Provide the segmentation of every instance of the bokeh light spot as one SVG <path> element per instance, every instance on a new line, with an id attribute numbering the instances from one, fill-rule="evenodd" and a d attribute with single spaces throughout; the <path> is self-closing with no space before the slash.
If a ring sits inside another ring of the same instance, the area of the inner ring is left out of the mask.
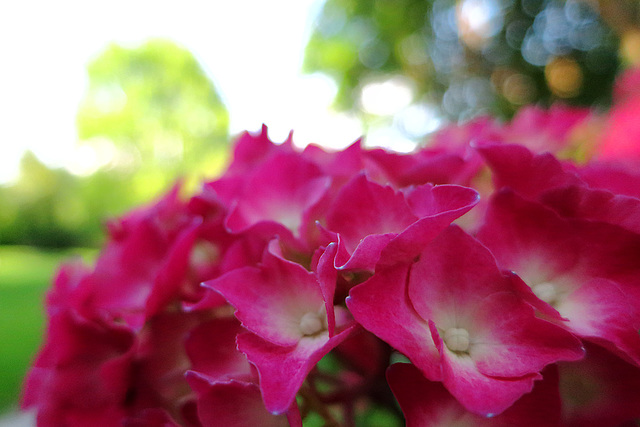
<path id="1" fill-rule="evenodd" d="M 551 60 L 545 68 L 545 77 L 549 88 L 554 95 L 563 98 L 569 98 L 577 96 L 580 92 L 583 82 L 583 73 L 580 67 L 575 60 L 565 57 L 556 57 Z"/>
<path id="2" fill-rule="evenodd" d="M 376 81 L 365 84 L 361 92 L 361 101 L 362 107 L 366 112 L 377 115 L 391 115 L 398 112 L 412 102 L 414 95 L 413 83 L 409 79 L 399 76 L 395 76 L 382 81 Z"/>
<path id="3" fill-rule="evenodd" d="M 459 37 L 469 47 L 475 49 L 481 49 L 488 41 L 492 37 L 502 28 L 503 22 L 501 11 L 495 0 L 465 0 L 457 4 L 456 14 Z"/>
<path id="4" fill-rule="evenodd" d="M 535 99 L 537 91 L 535 84 L 532 78 L 524 74 L 518 73 L 513 73 L 504 79 L 502 86 L 502 94 L 511 104 L 518 105 L 524 105 L 530 103 Z"/>
<path id="5" fill-rule="evenodd" d="M 640 30 L 636 29 L 626 31 L 622 36 L 620 48 L 620 52 L 623 59 L 630 64 L 636 65 L 640 64 Z"/>

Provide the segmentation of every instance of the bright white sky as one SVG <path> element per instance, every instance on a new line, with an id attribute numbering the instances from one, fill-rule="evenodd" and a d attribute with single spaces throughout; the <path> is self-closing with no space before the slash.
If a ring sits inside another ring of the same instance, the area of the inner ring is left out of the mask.
<path id="1" fill-rule="evenodd" d="M 87 83 L 85 65 L 111 42 L 134 45 L 152 37 L 164 37 L 178 42 L 194 53 L 211 77 L 229 109 L 232 134 L 245 130 L 258 130 L 263 122 L 268 124 L 273 140 L 283 140 L 291 128 L 295 130 L 294 139 L 302 144 L 313 142 L 339 147 L 346 146 L 360 136 L 362 128 L 355 119 L 328 111 L 336 89 L 330 80 L 319 75 L 304 76 L 299 73 L 304 49 L 314 17 L 322 4 L 322 0 L 211 0 L 207 1 L 113 0 L 106 2 L 71 0 L 21 0 L 0 2 L 0 184 L 15 177 L 21 156 L 27 148 L 52 167 L 68 165 L 76 144 L 75 115 Z"/>

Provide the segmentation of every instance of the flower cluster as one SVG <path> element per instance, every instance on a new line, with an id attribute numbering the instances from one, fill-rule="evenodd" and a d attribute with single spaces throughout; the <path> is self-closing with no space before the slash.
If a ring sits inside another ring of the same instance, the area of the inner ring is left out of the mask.
<path id="1" fill-rule="evenodd" d="M 329 152 L 314 146 L 298 151 L 290 138 L 280 145 L 270 142 L 265 128 L 257 135 L 245 133 L 238 139 L 228 171 L 185 201 L 178 185 L 156 203 L 132 212 L 108 225 L 109 238 L 93 269 L 73 261 L 61 267 L 47 298 L 48 325 L 45 342 L 26 379 L 22 406 L 36 409 L 41 426 L 238 426 L 367 425 L 371 411 L 410 426 L 622 426 L 640 417 L 640 93 L 625 79 L 616 92 L 618 101 L 609 115 L 558 106 L 546 111 L 530 106 L 505 125 L 486 117 L 441 130 L 427 147 L 408 154 L 363 149 L 358 141 L 343 151 Z"/>

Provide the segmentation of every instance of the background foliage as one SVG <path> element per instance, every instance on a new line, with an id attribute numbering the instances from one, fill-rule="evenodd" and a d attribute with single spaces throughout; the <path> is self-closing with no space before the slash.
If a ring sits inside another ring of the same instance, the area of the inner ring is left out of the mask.
<path id="1" fill-rule="evenodd" d="M 0 188 L 0 244 L 21 244 L 50 247 L 97 246 L 101 240 L 104 221 L 154 197 L 180 176 L 193 186 L 201 177 L 215 175 L 224 163 L 228 145 L 228 113 L 211 81 L 190 52 L 172 42 L 161 40 L 153 40 L 134 48 L 111 45 L 88 66 L 89 87 L 77 115 L 78 143 L 77 149 L 87 160 L 73 171 L 49 169 L 30 153 L 23 158 L 20 177 L 14 184 Z"/>
<path id="2" fill-rule="evenodd" d="M 411 103 L 407 108 L 386 112 L 409 138 L 424 137 L 430 128 L 404 126 L 415 114 L 416 107 L 436 110 L 438 115 L 451 120 L 467 119 L 485 112 L 509 119 L 522 105 L 536 103 L 547 106 L 556 101 L 577 105 L 594 105 L 602 107 L 609 105 L 612 82 L 621 64 L 637 61 L 640 50 L 638 26 L 640 3 L 634 0 L 593 1 L 581 0 L 327 0 L 306 50 L 305 70 L 323 72 L 333 77 L 339 86 L 336 107 L 357 112 L 363 120 L 371 122 L 384 115 L 367 106 L 366 91 L 385 81 L 411 90 Z"/>

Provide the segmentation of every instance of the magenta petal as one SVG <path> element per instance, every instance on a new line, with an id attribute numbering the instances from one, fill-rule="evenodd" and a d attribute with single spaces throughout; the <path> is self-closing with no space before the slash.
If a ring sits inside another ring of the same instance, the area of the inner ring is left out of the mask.
<path id="1" fill-rule="evenodd" d="M 98 312 L 106 311 L 115 316 L 121 316 L 129 324 L 137 328 L 144 323 L 144 309 L 158 273 L 163 266 L 167 254 L 178 235 L 191 225 L 193 218 L 187 214 L 185 205 L 178 198 L 178 185 L 155 204 L 131 213 L 119 221 L 111 223 L 112 239 L 99 255 L 92 278 L 93 286 L 82 294 L 89 311 Z"/>
<path id="2" fill-rule="evenodd" d="M 558 392 L 558 381 L 556 369 L 546 373 L 543 381 L 536 381 L 532 392 L 523 396 L 510 407 L 501 414 L 491 418 L 484 417 L 467 411 L 446 389 L 440 382 L 432 382 L 425 379 L 413 365 L 405 363 L 395 363 L 387 369 L 387 378 L 390 386 L 400 405 L 405 416 L 407 427 L 442 427 L 446 426 L 501 427 L 525 427 L 558 426 L 560 418 L 560 400 Z"/>
<path id="3" fill-rule="evenodd" d="M 161 311 L 167 304 L 181 296 L 179 292 L 182 285 L 186 277 L 189 265 L 190 256 L 193 246 L 198 235 L 198 231 L 201 224 L 201 220 L 196 220 L 180 234 L 170 249 L 165 262 L 163 266 L 158 273 L 153 287 L 149 296 L 146 302 L 145 315 L 147 318 L 151 317 Z"/>
<path id="4" fill-rule="evenodd" d="M 557 103 L 546 109 L 539 106 L 525 106 L 518 110 L 511 122 L 506 124 L 501 134 L 505 142 L 516 143 L 523 145 L 535 152 L 559 152 L 573 141 L 570 133 L 584 121 L 592 116 L 592 112 L 589 108 L 570 107 Z"/>
<path id="5" fill-rule="evenodd" d="M 406 293 L 406 283 L 409 268 L 406 264 L 377 271 L 369 280 L 352 288 L 347 299 L 347 305 L 353 316 L 363 327 L 391 345 L 406 356 L 431 380 L 441 380 L 440 357 L 433 341 L 426 321 L 419 317 L 411 305 Z"/>
<path id="6" fill-rule="evenodd" d="M 434 427 L 450 425 L 464 416 L 468 412 L 459 403 L 444 387 L 441 382 L 434 382 L 426 380 L 414 365 L 406 363 L 395 363 L 388 368 L 386 374 L 387 380 L 403 412 L 407 427 Z"/>
<path id="7" fill-rule="evenodd" d="M 479 162 L 462 158 L 462 153 L 452 150 L 450 145 L 445 149 L 436 148 L 428 150 L 421 150 L 411 154 L 401 154 L 390 152 L 380 149 L 369 150 L 364 152 L 366 170 L 379 182 L 389 182 L 398 187 L 405 187 L 413 185 L 421 185 L 427 183 L 441 184 L 466 182 L 479 166 Z"/>
<path id="8" fill-rule="evenodd" d="M 526 393 L 530 392 L 533 387 L 534 380 L 542 378 L 540 374 L 533 374 L 518 378 L 501 379 L 487 376 L 479 372 L 472 358 L 468 356 L 457 356 L 444 349 L 444 344 L 438 333 L 434 323 L 430 321 L 429 325 L 436 345 L 442 357 L 442 382 L 452 395 L 468 410 L 474 413 L 490 417 L 500 414 Z"/>
<path id="9" fill-rule="evenodd" d="M 337 271 L 334 267 L 334 261 L 338 247 L 337 243 L 331 243 L 322 254 L 318 262 L 317 270 L 318 282 L 319 282 L 325 303 L 327 324 L 327 328 L 330 338 L 334 335 L 336 322 L 334 308 L 334 298 L 337 279 Z"/>
<path id="10" fill-rule="evenodd" d="M 274 297 L 277 292 L 264 292 L 272 282 L 265 280 L 259 268 L 249 267 L 233 270 L 216 279 L 203 283 L 204 286 L 220 293 L 232 305 L 236 308 L 236 316 L 248 330 L 254 330 L 262 335 L 283 345 L 291 345 L 297 342 L 300 336 L 289 324 L 286 318 L 277 315 L 284 309 L 284 300 L 278 296 Z M 273 298 L 275 305 L 270 304 Z M 261 321 L 266 320 L 267 326 Z M 264 319 L 265 314 L 270 317 Z M 264 294 L 265 298 L 261 300 Z"/>
<path id="11" fill-rule="evenodd" d="M 407 196 L 413 210 L 422 217 L 394 238 L 384 249 L 380 257 L 380 265 L 389 265 L 399 262 L 405 262 L 413 260 L 431 240 L 455 220 L 473 208 L 479 202 L 479 196 L 476 191 L 465 187 L 443 185 L 431 188 L 426 186 L 416 188 L 409 192 Z"/>
<path id="12" fill-rule="evenodd" d="M 545 190 L 572 185 L 583 185 L 582 181 L 574 174 L 564 170 L 561 163 L 550 153 L 534 154 L 523 146 L 507 144 L 484 145 L 477 148 L 481 155 L 489 165 L 493 173 L 496 188 L 509 187 L 525 197 L 536 198 Z"/>
<path id="13" fill-rule="evenodd" d="M 577 186 L 553 190 L 544 194 L 541 200 L 547 205 L 551 207 L 564 217 L 578 218 L 615 224 L 636 233 L 640 233 L 640 199 L 623 195 L 617 195 L 605 190 L 600 190 Z"/>
<path id="14" fill-rule="evenodd" d="M 435 216 L 444 216 L 447 221 L 450 222 L 462 215 L 472 208 L 479 200 L 479 194 L 473 189 L 466 187 L 455 185 L 440 185 L 436 186 L 426 185 L 405 189 L 405 197 L 413 213 L 418 217 Z"/>
<path id="15" fill-rule="evenodd" d="M 640 366 L 640 336 L 637 325 L 632 315 L 632 309 L 629 297 L 613 282 L 602 279 L 595 279 L 587 282 L 566 297 L 558 308 L 569 320 L 567 327 L 581 337 L 593 340 L 624 358 Z"/>
<path id="16" fill-rule="evenodd" d="M 397 234 L 392 233 L 387 234 L 377 234 L 369 235 L 363 238 L 353 252 L 350 254 L 344 245 L 343 240 L 339 234 L 338 242 L 339 247 L 338 254 L 335 260 L 335 264 L 336 268 L 346 271 L 373 271 L 382 251 Z"/>
<path id="17" fill-rule="evenodd" d="M 430 319 L 440 323 L 450 316 L 456 316 L 460 319 L 465 318 L 469 324 L 473 323 L 473 310 L 487 297 L 495 292 L 511 291 L 511 282 L 499 271 L 491 252 L 472 237 L 456 226 L 450 226 L 424 248 L 419 261 L 413 265 L 408 285 L 408 295 L 418 314 L 426 321 Z M 438 323 L 439 328 L 445 326 Z"/>
<path id="18" fill-rule="evenodd" d="M 640 125 L 638 122 L 638 112 L 640 109 L 640 94 L 637 93 L 627 97 L 625 101 L 617 103 L 609 112 L 608 122 L 600 145 L 598 148 L 600 158 L 604 160 L 610 160 L 623 162 L 626 161 L 631 163 L 638 160 L 640 154 L 637 142 L 640 137 Z"/>
<path id="19" fill-rule="evenodd" d="M 208 198 L 213 199 L 220 202 L 227 210 L 234 206 L 242 192 L 246 180 L 245 176 L 224 176 L 215 181 L 207 182 L 204 186 L 203 193 L 206 193 Z"/>
<path id="20" fill-rule="evenodd" d="M 272 414 L 281 414 L 289 408 L 294 401 L 295 396 L 310 370 L 316 365 L 318 361 L 349 336 L 353 331 L 357 330 L 357 324 L 353 323 L 351 326 L 329 339 L 327 332 L 316 337 L 305 337 L 297 345 L 285 347 L 276 345 L 262 339 L 258 336 L 250 333 L 239 334 L 237 338 L 238 349 L 247 355 L 248 359 L 257 367 L 260 378 L 260 387 L 265 405 Z"/>
<path id="21" fill-rule="evenodd" d="M 73 410 L 68 408 L 44 408 L 37 413 L 37 425 L 41 427 L 76 426 L 111 427 L 122 424 L 126 415 L 124 410 L 120 407 L 115 405 L 102 408 L 84 409 L 77 409 Z M 170 423 L 167 427 L 173 427 Z"/>
<path id="22" fill-rule="evenodd" d="M 276 344 L 286 346 L 295 345 L 304 335 L 300 328 L 301 319 L 308 313 L 326 313 L 322 291 L 314 274 L 297 264 L 275 256 L 266 249 L 261 268 L 247 267 L 233 270 L 216 279 L 204 283 L 203 285 L 219 292 L 237 309 L 236 316 L 245 327 L 263 338 Z"/>
<path id="23" fill-rule="evenodd" d="M 54 278 L 52 288 L 46 293 L 46 302 L 47 312 L 49 316 L 53 316 L 57 312 L 66 310 L 71 308 L 78 309 L 81 302 L 77 296 L 83 292 L 79 289 L 83 287 L 88 288 L 92 287 L 90 271 L 83 263 L 81 259 L 73 259 L 59 266 Z"/>
<path id="24" fill-rule="evenodd" d="M 381 235 L 400 232 L 418 219 L 411 211 L 406 202 L 403 194 L 388 186 L 383 186 L 368 180 L 364 173 L 356 176 L 340 190 L 327 214 L 327 228 L 341 235 L 348 251 L 353 252 L 359 244 L 361 240 L 370 235 Z"/>
<path id="25" fill-rule="evenodd" d="M 582 244 L 572 224 L 541 204 L 527 201 L 511 191 L 504 190 L 495 194 L 490 202 L 485 221 L 478 233 L 478 239 L 489 248 L 497 260 L 500 268 L 514 271 L 529 285 L 536 284 L 565 273 L 575 268 L 579 260 Z"/>
<path id="26" fill-rule="evenodd" d="M 237 334 L 245 331 L 234 317 L 228 318 L 216 318 L 198 325 L 190 332 L 185 343 L 186 352 L 190 360 L 192 370 L 204 374 L 212 380 L 221 381 L 236 379 L 250 381 L 253 377 L 251 367 L 245 356 L 236 349 L 236 338 Z"/>
<path id="27" fill-rule="evenodd" d="M 289 423 L 285 415 L 275 416 L 267 411 L 262 401 L 259 388 L 256 384 L 235 381 L 211 383 L 205 378 L 200 377 L 194 372 L 189 371 L 187 375 L 187 379 L 192 388 L 197 391 L 198 396 L 197 405 L 198 415 L 203 426 L 248 427 L 262 426 L 269 427 L 288 427 Z"/>
<path id="28" fill-rule="evenodd" d="M 39 413 L 38 417 L 42 424 L 51 426 L 72 424 L 70 420 L 75 418 L 86 422 L 72 425 L 106 425 L 120 421 L 118 417 L 122 411 L 119 405 L 125 397 L 129 385 L 133 351 L 137 343 L 131 330 L 121 325 L 99 321 L 90 321 L 69 310 L 60 310 L 50 316 L 45 343 L 26 378 L 23 389 L 22 406 L 25 409 L 36 405 Z M 41 420 L 48 419 L 48 423 Z"/>
<path id="29" fill-rule="evenodd" d="M 535 295 L 530 287 L 513 271 L 507 271 L 509 272 L 504 272 L 505 276 L 510 279 L 512 286 L 518 297 L 525 301 L 541 314 L 546 319 L 560 324 L 568 319 L 564 318 L 556 309 L 549 304 L 541 300 Z"/>
<path id="30" fill-rule="evenodd" d="M 578 170 L 577 172 L 582 179 L 592 188 L 605 189 L 617 194 L 640 198 L 640 172 L 637 166 L 632 164 L 628 165 L 618 162 L 591 162 Z"/>
<path id="31" fill-rule="evenodd" d="M 471 349 L 471 356 L 475 362 L 478 371 L 488 376 L 505 377 L 518 377 L 541 371 L 548 364 L 558 361 L 570 361 L 582 359 L 584 352 L 580 340 L 560 327 L 534 316 L 534 310 L 512 293 L 503 292 L 494 294 L 484 299 L 481 310 L 477 310 L 474 314 L 475 321 L 487 329 L 479 332 Z"/>
<path id="32" fill-rule="evenodd" d="M 305 158 L 309 159 L 322 168 L 323 172 L 333 177 L 334 181 L 338 181 L 341 185 L 363 169 L 363 151 L 361 147 L 361 140 L 359 139 L 345 149 L 340 151 L 326 151 L 321 147 L 311 144 L 306 146 L 302 154 Z"/>
<path id="33" fill-rule="evenodd" d="M 274 156 L 254 170 L 246 182 L 234 206 L 231 210 L 226 220 L 226 226 L 233 232 L 241 232 L 261 222 L 277 222 L 298 236 L 307 211 L 320 201 L 330 186 L 331 178 L 323 174 L 317 166 L 295 153 L 287 153 Z"/>
<path id="34" fill-rule="evenodd" d="M 268 128 L 263 123 L 260 133 L 255 135 L 248 132 L 242 133 L 237 139 L 234 146 L 233 155 L 233 160 L 225 175 L 233 175 L 246 174 L 277 153 L 286 153 L 293 152 L 292 142 L 289 137 L 283 144 L 274 144 L 268 136 Z"/>
<path id="35" fill-rule="evenodd" d="M 330 229 L 339 234 L 341 246 L 345 247 L 339 251 L 340 257 L 335 264 L 342 270 L 372 270 L 378 260 L 384 265 L 390 265 L 411 260 L 420 253 L 422 247 L 453 221 L 471 209 L 478 201 L 478 193 L 472 189 L 451 185 L 433 186 L 429 184 L 409 189 L 402 193 L 367 180 L 366 176 L 360 175 L 355 178 L 342 189 L 327 216 L 327 224 Z M 345 258 L 342 253 L 351 253 L 350 258 Z"/>

